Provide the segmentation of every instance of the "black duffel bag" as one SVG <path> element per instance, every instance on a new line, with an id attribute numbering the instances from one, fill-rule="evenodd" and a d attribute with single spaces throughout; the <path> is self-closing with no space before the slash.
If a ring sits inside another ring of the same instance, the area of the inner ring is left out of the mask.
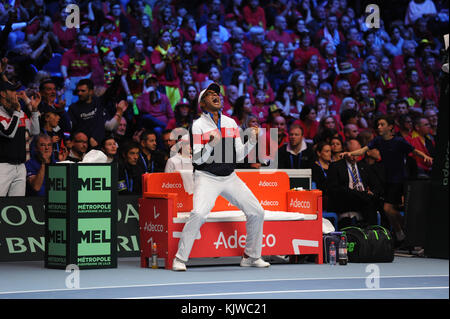
<path id="1" fill-rule="evenodd" d="M 354 226 L 345 227 L 341 230 L 347 238 L 347 247 L 348 261 L 356 263 L 392 262 L 394 258 L 394 240 L 388 229 L 378 225 L 372 225 L 365 228 L 361 228 Z"/>

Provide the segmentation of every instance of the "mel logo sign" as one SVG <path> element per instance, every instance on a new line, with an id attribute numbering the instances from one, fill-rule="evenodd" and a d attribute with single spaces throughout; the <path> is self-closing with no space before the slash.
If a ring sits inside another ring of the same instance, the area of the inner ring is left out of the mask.
<path id="1" fill-rule="evenodd" d="M 111 195 L 111 170 L 109 166 L 96 166 L 80 165 L 78 168 L 78 178 L 76 184 L 76 189 L 78 196 L 78 209 L 79 213 L 84 212 L 106 212 L 110 211 Z M 104 205 L 88 205 L 94 203 L 99 204 L 104 203 Z"/>
<path id="2" fill-rule="evenodd" d="M 65 204 L 67 200 L 66 201 L 67 175 L 67 167 L 65 166 L 55 167 L 57 166 L 52 166 L 48 173 L 49 186 L 48 193 L 49 199 L 49 203 L 54 203 Z"/>
<path id="3" fill-rule="evenodd" d="M 80 218 L 78 221 L 77 243 L 78 255 L 78 266 L 91 265 L 99 265 L 99 262 L 102 262 L 102 265 L 106 265 L 111 261 L 109 257 L 104 260 L 100 260 L 97 258 L 81 258 L 88 256 L 111 256 L 111 220 L 108 218 Z"/>

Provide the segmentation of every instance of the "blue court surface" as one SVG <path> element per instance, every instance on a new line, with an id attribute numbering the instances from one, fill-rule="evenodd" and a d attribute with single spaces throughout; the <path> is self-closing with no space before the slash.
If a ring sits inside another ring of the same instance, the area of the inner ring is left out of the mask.
<path id="1" fill-rule="evenodd" d="M 449 261 L 444 259 L 396 257 L 392 263 L 367 264 L 350 263 L 344 266 L 317 265 L 313 263 L 287 264 L 268 259 L 273 264 L 268 269 L 241 268 L 239 264 L 240 258 L 231 257 L 227 258 L 208 258 L 190 259 L 187 272 L 175 272 L 163 269 L 148 269 L 140 268 L 139 258 L 120 258 L 116 269 L 104 269 L 82 270 L 78 273 L 62 270 L 44 268 L 44 262 L 0 262 L 0 299 L 182 299 L 334 299 L 338 298 L 343 299 L 449 299 Z"/>

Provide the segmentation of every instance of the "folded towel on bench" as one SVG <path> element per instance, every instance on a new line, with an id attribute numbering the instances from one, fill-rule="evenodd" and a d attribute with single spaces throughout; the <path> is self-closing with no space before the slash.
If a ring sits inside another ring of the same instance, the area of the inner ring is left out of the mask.
<path id="1" fill-rule="evenodd" d="M 308 214 L 289 212 L 274 211 L 270 211 L 266 210 L 264 220 L 267 221 L 295 220 L 317 220 L 317 215 L 313 214 Z M 217 212 L 213 212 L 208 215 L 206 222 L 223 222 L 242 221 L 246 221 L 245 214 L 241 211 L 219 211 Z M 185 223 L 189 216 L 190 212 L 178 212 L 178 216 L 173 218 L 173 223 Z"/>

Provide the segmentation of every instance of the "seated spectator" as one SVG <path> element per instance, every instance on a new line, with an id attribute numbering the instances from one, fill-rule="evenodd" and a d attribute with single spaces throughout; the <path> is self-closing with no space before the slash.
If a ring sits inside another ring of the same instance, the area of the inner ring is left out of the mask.
<path id="1" fill-rule="evenodd" d="M 179 149 L 177 153 L 170 157 L 167 161 L 165 167 L 164 172 L 169 173 L 167 172 L 188 171 L 193 172 L 192 159 L 192 154 L 190 145 L 188 140 L 181 138 L 179 140 L 177 144 Z M 187 137 L 187 135 L 184 136 Z"/>
<path id="2" fill-rule="evenodd" d="M 253 103 L 255 103 L 256 95 L 256 90 L 261 90 L 265 93 L 265 98 L 263 103 L 268 104 L 273 103 L 275 96 L 272 88 L 271 87 L 263 68 L 257 68 L 253 73 L 252 77 L 250 78 L 250 82 L 247 88 L 250 95 Z"/>
<path id="3" fill-rule="evenodd" d="M 230 37 L 230 33 L 224 26 L 220 25 L 219 16 L 217 13 L 213 12 L 208 15 L 208 20 L 207 24 L 204 25 L 199 28 L 198 32 L 199 36 L 199 40 L 201 44 L 207 43 L 210 39 L 208 36 L 212 30 L 217 30 L 218 32 L 218 36 L 222 43 L 225 43 Z"/>
<path id="4" fill-rule="evenodd" d="M 138 127 L 144 127 L 147 129 L 152 129 L 157 135 L 157 137 L 161 146 L 161 136 L 162 132 L 166 127 L 168 123 L 174 116 L 172 107 L 168 98 L 165 94 L 158 91 L 158 80 L 155 75 L 150 74 L 148 78 L 145 82 L 145 92 L 135 101 L 140 112 L 140 118 L 142 122 Z"/>
<path id="5" fill-rule="evenodd" d="M 409 57 L 413 58 L 414 62 L 413 63 L 417 69 L 420 69 L 420 61 L 418 57 L 416 57 L 416 48 L 417 44 L 412 40 L 406 40 L 403 42 L 402 49 L 402 54 L 398 55 L 393 58 L 391 67 L 393 70 L 396 76 L 399 76 L 405 69 L 405 62 Z"/>
<path id="6" fill-rule="evenodd" d="M 55 159 L 60 161 L 66 159 L 64 158 L 68 155 L 68 151 L 65 145 L 65 140 L 64 142 L 65 137 L 64 133 L 59 126 L 60 119 L 61 117 L 61 113 L 65 111 L 62 109 L 55 109 L 55 110 L 47 112 L 43 114 L 43 124 L 41 127 L 41 132 L 49 136 L 52 141 L 53 155 Z"/>
<path id="7" fill-rule="evenodd" d="M 435 144 L 434 140 L 430 136 L 430 124 L 428 119 L 424 116 L 420 116 L 415 119 L 414 124 L 414 131 L 411 136 L 406 138 L 406 139 L 414 148 L 419 150 L 425 154 L 430 157 L 434 157 L 435 153 Z M 418 177 L 431 177 L 432 164 L 425 162 L 423 158 L 414 154 L 413 157 L 416 162 L 418 169 Z"/>
<path id="8" fill-rule="evenodd" d="M 266 36 L 267 40 L 272 41 L 276 43 L 280 42 L 284 44 L 288 51 L 289 52 L 293 51 L 294 47 L 293 46 L 291 35 L 287 32 L 287 24 L 286 19 L 283 15 L 278 15 L 275 19 L 274 25 L 274 29 L 269 31 L 268 31 Z"/>
<path id="9" fill-rule="evenodd" d="M 244 42 L 242 46 L 244 53 L 249 60 L 253 62 L 257 56 L 258 56 L 262 53 L 263 45 L 265 38 L 265 28 L 257 26 L 254 26 L 249 28 L 249 39 L 248 41 L 244 39 Z"/>
<path id="10" fill-rule="evenodd" d="M 233 107 L 233 112 L 231 116 L 235 121 L 238 126 L 242 127 L 243 124 L 247 122 L 247 120 L 248 116 L 252 114 L 252 106 L 250 98 L 247 94 L 239 97 L 236 101 Z"/>
<path id="11" fill-rule="evenodd" d="M 31 152 L 31 158 L 25 164 L 27 173 L 26 178 L 27 183 L 26 194 L 28 196 L 46 196 L 45 181 L 46 166 L 56 162 L 54 155 L 53 157 L 52 142 L 50 136 L 41 133 L 34 138 L 30 146 Z"/>
<path id="12" fill-rule="evenodd" d="M 163 143 L 163 147 L 161 150 L 164 154 L 165 158 L 170 158 L 171 152 L 172 147 L 176 144 L 177 139 L 176 135 L 177 131 L 175 129 L 171 130 L 170 129 L 166 129 L 163 133 L 162 137 Z"/>
<path id="13" fill-rule="evenodd" d="M 188 131 L 193 122 L 194 116 L 195 115 L 191 112 L 190 105 L 188 101 L 188 100 L 183 98 L 175 107 L 174 114 L 174 118 L 170 119 L 166 127 L 166 129 L 170 130 L 181 127 L 187 129 Z"/>
<path id="14" fill-rule="evenodd" d="M 238 93 L 238 89 L 237 86 L 233 85 L 229 85 L 226 90 L 226 94 L 224 98 L 222 113 L 229 115 L 230 117 L 233 111 L 233 106 L 236 102 L 237 98 L 239 97 Z"/>
<path id="15" fill-rule="evenodd" d="M 140 147 L 138 143 L 132 141 L 125 145 L 124 146 L 120 153 L 118 177 L 118 195 L 142 195 L 142 175 L 144 172 L 140 166 L 139 167 L 138 162 L 140 151 Z"/>
<path id="16" fill-rule="evenodd" d="M 227 67 L 223 69 L 222 76 L 222 83 L 226 86 L 232 84 L 236 85 L 236 83 L 232 83 L 233 77 L 233 76 L 237 71 L 248 72 L 248 69 L 245 69 L 244 60 L 244 56 L 240 53 L 234 52 L 230 57 L 230 65 Z"/>
<path id="17" fill-rule="evenodd" d="M 400 136 L 406 139 L 410 138 L 414 128 L 413 123 L 412 117 L 408 114 L 403 114 L 396 118 L 397 122 L 398 132 L 396 132 L 396 135 Z"/>
<path id="18" fill-rule="evenodd" d="M 259 1 L 260 0 L 251 0 L 243 9 L 243 15 L 245 23 L 247 24 L 249 28 L 256 26 L 262 27 L 265 31 L 266 29 L 266 21 L 264 8 L 260 6 Z"/>
<path id="19" fill-rule="evenodd" d="M 299 120 L 295 121 L 294 124 L 297 124 L 301 126 L 304 133 L 303 136 L 308 143 L 312 143 L 313 140 L 317 133 L 319 125 L 319 123 L 317 120 L 317 115 L 316 110 L 314 107 L 310 106 L 304 106 L 300 114 Z"/>
<path id="20" fill-rule="evenodd" d="M 101 30 L 102 30 L 97 36 L 98 41 L 100 42 L 105 38 L 110 40 L 111 44 L 111 49 L 115 49 L 115 48 L 123 46 L 123 39 L 119 29 L 115 24 L 115 19 L 113 16 L 107 15 L 104 19 L 103 25 Z"/>
<path id="21" fill-rule="evenodd" d="M 275 64 L 271 65 L 271 69 L 269 71 L 269 81 L 271 86 L 275 92 L 279 91 L 282 85 L 289 82 L 289 78 L 293 70 L 292 62 L 287 58 L 283 58 L 278 60 Z"/>
<path id="22" fill-rule="evenodd" d="M 358 126 L 350 123 L 344 126 L 344 134 L 345 140 L 355 139 L 358 137 L 359 131 Z"/>
<path id="23" fill-rule="evenodd" d="M 438 116 L 436 110 L 432 109 L 428 109 L 424 111 L 424 116 L 429 120 L 430 126 L 430 134 L 433 138 L 435 140 L 437 132 L 438 120 Z"/>
<path id="24" fill-rule="evenodd" d="M 316 154 L 316 159 L 312 165 L 311 170 L 312 168 L 312 181 L 316 184 L 316 188 L 322 190 L 324 197 L 326 197 L 328 189 L 327 183 L 327 179 L 329 166 L 331 162 L 331 147 L 328 143 L 324 142 L 319 142 L 317 145 L 315 150 Z M 326 209 L 326 205 L 323 205 L 323 208 Z M 326 200 L 322 203 L 325 204 Z"/>
<path id="25" fill-rule="evenodd" d="M 311 168 L 312 163 L 313 159 L 313 154 L 311 146 L 307 144 L 303 136 L 303 130 L 300 125 L 292 124 L 289 129 L 289 142 L 283 145 L 278 151 L 278 169 L 290 169 Z"/>
<path id="26" fill-rule="evenodd" d="M 122 117 L 120 120 L 118 127 L 114 130 L 112 132 L 114 135 L 119 146 L 120 147 L 123 143 L 127 141 L 128 139 L 127 133 L 128 125 L 127 121 L 125 117 Z"/>
<path id="27" fill-rule="evenodd" d="M 102 141 L 100 145 L 100 149 L 107 157 L 107 163 L 117 162 L 118 160 L 118 156 L 117 158 L 118 152 L 118 144 L 116 140 L 113 135 L 107 135 Z"/>
<path id="28" fill-rule="evenodd" d="M 303 103 L 297 99 L 295 94 L 293 85 L 289 83 L 285 83 L 280 86 L 275 99 L 275 103 L 278 108 L 280 108 L 287 117 L 288 121 L 288 125 L 294 121 L 299 119 L 302 111 Z"/>
<path id="29" fill-rule="evenodd" d="M 344 127 L 344 136 L 345 134 L 345 127 L 349 124 L 353 124 L 358 127 L 358 131 L 367 128 L 367 124 L 365 120 L 360 114 L 361 113 L 354 109 L 348 109 L 344 111 L 343 111 L 341 115 L 341 120 L 342 124 Z"/>
<path id="30" fill-rule="evenodd" d="M 335 15 L 331 14 L 326 18 L 326 22 L 323 28 L 318 31 L 315 36 L 315 42 L 319 45 L 323 38 L 324 39 L 330 43 L 335 47 L 337 47 L 342 41 L 343 43 L 345 39 L 344 36 L 338 28 L 338 19 Z"/>
<path id="31" fill-rule="evenodd" d="M 294 52 L 293 60 L 295 65 L 295 68 L 299 70 L 304 70 L 308 62 L 313 55 L 321 56 L 319 50 L 315 47 L 311 46 L 311 36 L 309 32 L 301 32 L 300 46 Z"/>
<path id="32" fill-rule="evenodd" d="M 316 100 L 315 108 L 316 112 L 316 121 L 319 122 L 324 118 L 331 116 L 335 112 L 330 111 L 329 107 L 328 106 L 328 101 L 325 97 L 319 96 L 318 96 Z"/>
<path id="33" fill-rule="evenodd" d="M 408 106 L 408 102 L 407 100 L 402 98 L 403 99 L 398 99 L 395 103 L 396 108 L 395 110 L 395 114 L 397 117 L 402 115 L 403 114 L 408 114 L 409 111 Z"/>
<path id="34" fill-rule="evenodd" d="M 258 122 L 261 123 L 265 123 L 267 120 L 269 113 L 269 106 L 266 102 L 267 97 L 264 91 L 265 90 L 257 89 L 254 93 L 254 102 L 253 104 L 251 113 L 257 116 Z"/>
<path id="35" fill-rule="evenodd" d="M 161 151 L 157 150 L 157 141 L 155 132 L 147 130 L 140 135 L 140 148 L 139 157 L 137 163 L 143 173 L 164 172 L 165 167 L 167 158 L 165 154 Z"/>
<path id="36" fill-rule="evenodd" d="M 343 145 L 343 141 L 341 137 L 339 136 L 335 136 L 337 137 L 333 137 L 330 139 L 331 153 L 331 162 L 334 162 L 340 160 L 340 152 L 341 154 L 344 150 Z"/>
<path id="37" fill-rule="evenodd" d="M 84 156 L 87 152 L 88 148 L 88 138 L 87 136 L 84 132 L 80 131 L 75 131 L 71 133 L 70 140 L 70 148 L 69 153 L 66 159 L 67 160 L 74 162 L 78 162 L 82 161 Z"/>
<path id="38" fill-rule="evenodd" d="M 382 192 L 381 188 L 372 172 L 364 162 L 358 161 L 356 156 L 346 156 L 345 158 L 330 164 L 327 177 L 329 198 L 328 205 L 329 210 L 335 211 L 339 215 L 343 213 L 353 211 L 361 214 L 365 223 L 369 225 L 374 225 L 377 221 L 377 210 L 379 197 Z M 360 149 L 361 146 L 356 139 L 351 139 L 346 141 L 346 150 L 350 152 L 354 150 Z M 349 221 L 341 220 L 339 229 Z"/>
<path id="39" fill-rule="evenodd" d="M 50 111 L 54 111 L 60 116 L 60 120 L 58 124 L 62 131 L 63 132 L 70 132 L 71 128 L 70 118 L 68 114 L 65 110 L 66 102 L 65 100 L 61 100 L 57 95 L 57 84 L 54 80 L 50 79 L 46 79 L 40 82 L 39 91 L 41 95 L 41 102 L 38 107 L 39 111 L 41 115 L 46 113 Z M 44 122 L 41 116 L 41 124 Z"/>

